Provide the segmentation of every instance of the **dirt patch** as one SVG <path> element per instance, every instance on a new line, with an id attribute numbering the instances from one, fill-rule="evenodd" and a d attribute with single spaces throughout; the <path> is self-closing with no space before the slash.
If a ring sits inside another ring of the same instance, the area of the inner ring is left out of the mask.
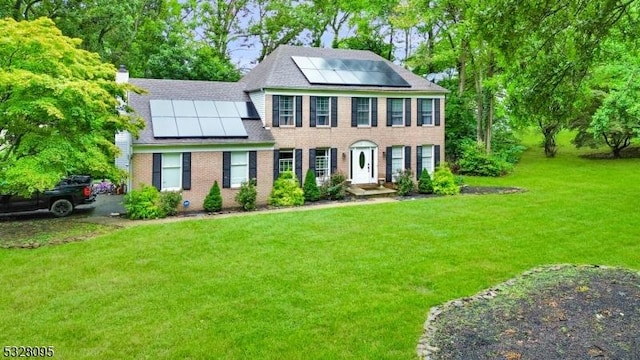
<path id="1" fill-rule="evenodd" d="M 452 301 L 440 307 L 433 308 L 425 325 L 425 333 L 418 346 L 418 357 L 425 359 L 506 359 L 514 360 L 537 359 L 640 359 L 640 273 L 623 269 L 594 266 L 577 266 L 566 265 L 538 268 L 495 288 L 484 291 L 472 297 Z"/>
<path id="2" fill-rule="evenodd" d="M 587 159 L 600 160 L 611 160 L 615 159 L 612 152 L 597 152 L 599 153 L 594 153 L 579 155 L 582 157 Z M 622 150 L 620 154 L 620 158 L 640 158 L 640 147 L 636 146 L 632 146 L 634 147 L 629 147 Z"/>

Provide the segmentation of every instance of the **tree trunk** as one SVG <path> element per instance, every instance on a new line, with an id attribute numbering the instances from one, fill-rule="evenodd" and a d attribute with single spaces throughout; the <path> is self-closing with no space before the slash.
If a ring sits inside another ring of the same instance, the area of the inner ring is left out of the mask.
<path id="1" fill-rule="evenodd" d="M 461 43 L 460 52 L 458 70 L 459 86 L 458 90 L 458 94 L 461 98 L 464 93 L 466 84 L 465 85 L 466 79 L 466 73 L 467 51 L 467 41 L 463 39 Z"/>

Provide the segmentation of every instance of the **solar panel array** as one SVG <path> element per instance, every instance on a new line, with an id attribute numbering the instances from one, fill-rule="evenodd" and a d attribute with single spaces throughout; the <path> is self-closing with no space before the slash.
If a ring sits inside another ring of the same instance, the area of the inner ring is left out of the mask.
<path id="1" fill-rule="evenodd" d="M 401 87 L 410 87 L 410 84 L 399 75 L 384 61 L 329 58 L 291 56 L 294 62 L 311 84 L 324 84 L 345 85 L 368 86 Z"/>
<path id="2" fill-rule="evenodd" d="M 150 100 L 153 133 L 155 138 L 168 137 L 248 137 L 247 133 L 242 122 L 242 118 L 257 118 L 257 113 L 250 103 L 241 102 L 221 101 L 162 100 Z"/>

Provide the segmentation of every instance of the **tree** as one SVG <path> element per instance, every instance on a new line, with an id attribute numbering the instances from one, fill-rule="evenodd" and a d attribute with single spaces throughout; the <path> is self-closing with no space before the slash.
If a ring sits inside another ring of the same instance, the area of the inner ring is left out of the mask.
<path id="1" fill-rule="evenodd" d="M 317 201 L 320 199 L 321 195 L 319 187 L 317 186 L 315 174 L 313 170 L 309 169 L 306 174 L 303 187 L 304 197 L 306 201 Z"/>
<path id="2" fill-rule="evenodd" d="M 120 99 L 124 98 L 127 90 L 139 90 L 127 84 L 116 84 L 114 78 L 116 71 L 114 66 L 102 63 L 98 55 L 79 49 L 80 40 L 63 36 L 50 19 L 42 18 L 32 21 L 0 20 L 0 31 L 3 35 L 0 55 L 0 192 L 25 194 L 53 187 L 60 179 L 69 174 L 89 174 L 95 177 L 121 180 L 125 173 L 115 167 L 114 159 L 119 151 L 114 142 L 115 133 L 126 130 L 136 135 L 142 126 L 142 122 L 129 116 L 120 114 L 122 107 Z"/>
<path id="3" fill-rule="evenodd" d="M 640 134 L 640 86 L 637 85 L 637 70 L 628 77 L 627 85 L 620 89 L 614 90 L 606 96 L 601 107 L 597 110 L 593 116 L 591 124 L 590 131 L 597 137 L 601 136 L 605 142 L 611 149 L 614 158 L 619 158 L 622 150 L 630 145 L 632 139 Z"/>
<path id="4" fill-rule="evenodd" d="M 220 188 L 217 179 L 212 186 L 208 194 L 205 198 L 203 206 L 204 210 L 211 212 L 216 212 L 222 210 L 222 198 Z"/>
<path id="5" fill-rule="evenodd" d="M 418 191 L 421 193 L 425 194 L 429 194 L 433 193 L 433 186 L 431 177 L 427 169 L 423 169 L 420 175 L 418 183 Z"/>

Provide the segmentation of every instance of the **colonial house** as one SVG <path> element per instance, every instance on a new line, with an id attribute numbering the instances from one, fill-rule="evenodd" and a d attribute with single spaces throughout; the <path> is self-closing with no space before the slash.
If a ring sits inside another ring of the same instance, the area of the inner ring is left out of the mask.
<path id="1" fill-rule="evenodd" d="M 201 209 L 205 197 L 215 179 L 221 184 L 224 207 L 236 206 L 234 198 L 242 182 L 255 178 L 257 183 L 258 203 L 266 203 L 274 181 L 282 171 L 294 171 L 301 184 L 308 168 L 314 170 L 318 184 L 340 171 L 354 184 L 393 183 L 398 170 L 412 169 L 418 178 L 423 169 L 432 172 L 444 158 L 444 103 L 446 90 L 369 51 L 280 46 L 237 83 L 146 79 L 129 79 L 126 73 L 118 73 L 117 81 L 127 81 L 146 90 L 144 94 L 129 93 L 128 103 L 147 125 L 136 140 L 128 134 L 119 134 L 116 141 L 123 151 L 117 165 L 129 172 L 129 187 L 138 188 L 142 183 L 151 184 L 161 190 L 182 190 L 183 199 L 190 201 L 190 209 Z"/>

